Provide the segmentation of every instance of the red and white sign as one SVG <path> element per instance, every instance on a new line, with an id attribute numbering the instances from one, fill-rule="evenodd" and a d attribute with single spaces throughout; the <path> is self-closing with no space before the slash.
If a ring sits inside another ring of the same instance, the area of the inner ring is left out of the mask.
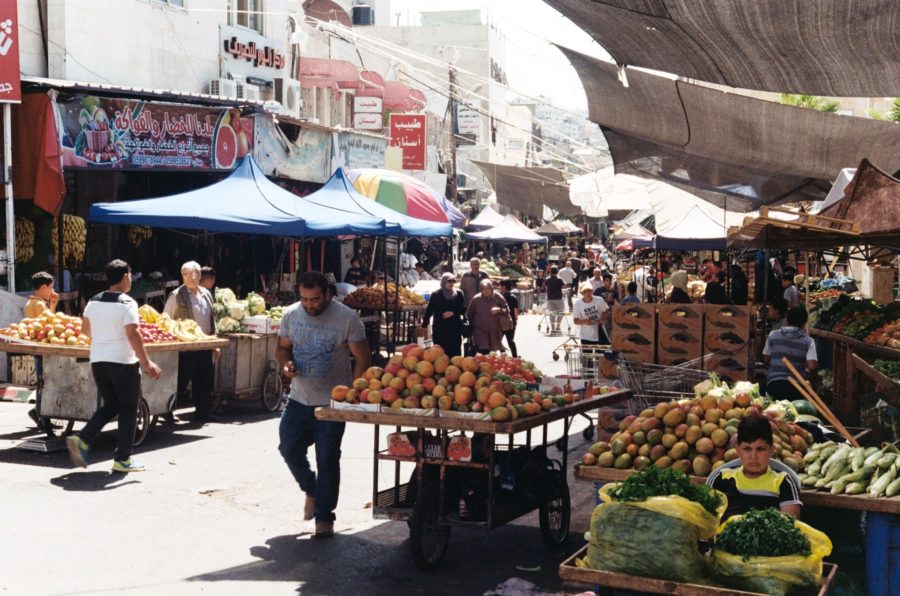
<path id="1" fill-rule="evenodd" d="M 0 0 L 0 103 L 21 103 L 21 95 L 19 49 L 18 31 L 17 0 Z"/>
<path id="2" fill-rule="evenodd" d="M 390 145 L 402 148 L 403 154 L 403 170 L 425 170 L 426 166 L 426 116 L 422 114 L 392 114 L 390 116 Z"/>
<path id="3" fill-rule="evenodd" d="M 383 118 L 381 113 L 355 113 L 353 120 L 353 128 L 361 130 L 381 130 L 383 127 Z"/>
<path id="4" fill-rule="evenodd" d="M 354 104 L 353 108 L 355 114 L 364 113 L 376 113 L 381 114 L 383 111 L 383 100 L 381 97 L 367 96 L 362 96 L 356 95 L 354 98 Z"/>

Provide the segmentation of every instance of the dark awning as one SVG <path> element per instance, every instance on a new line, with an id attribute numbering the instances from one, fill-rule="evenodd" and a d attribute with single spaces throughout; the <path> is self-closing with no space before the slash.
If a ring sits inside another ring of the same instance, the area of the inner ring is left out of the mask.
<path id="1" fill-rule="evenodd" d="M 706 199 L 721 203 L 724 195 L 745 201 L 742 207 L 806 198 L 822 198 L 830 186 L 829 180 L 843 168 L 867 158 L 887 169 L 900 163 L 900 128 L 894 123 L 847 116 L 779 104 L 626 68 L 627 88 L 621 82 L 615 65 L 563 48 L 582 80 L 589 101 L 590 119 L 609 129 L 607 136 L 617 172 L 645 175 L 686 187 Z M 729 210 L 738 207 L 729 201 Z"/>
<path id="2" fill-rule="evenodd" d="M 543 217 L 543 207 L 546 206 L 564 215 L 576 215 L 581 213 L 581 208 L 573 205 L 569 197 L 569 187 L 559 170 L 553 168 L 508 166 L 488 162 L 472 161 L 481 170 L 496 194 L 498 203 L 505 205 L 522 213 L 540 218 Z"/>
<path id="3" fill-rule="evenodd" d="M 900 95 L 900 3 L 892 0 L 544 0 L 586 31 L 621 65 L 639 66 L 738 88 L 832 96 L 879 97 Z"/>

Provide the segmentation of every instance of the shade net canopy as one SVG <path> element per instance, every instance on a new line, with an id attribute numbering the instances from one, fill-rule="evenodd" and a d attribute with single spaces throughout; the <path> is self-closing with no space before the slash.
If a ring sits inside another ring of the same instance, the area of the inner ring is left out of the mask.
<path id="1" fill-rule="evenodd" d="M 674 250 L 723 250 L 726 246 L 726 229 L 723 224 L 714 220 L 698 207 L 694 205 L 682 220 L 670 227 L 658 231 L 655 241 L 656 248 Z"/>
<path id="2" fill-rule="evenodd" d="M 863 239 L 872 244 L 880 244 L 888 246 L 900 246 L 900 180 L 875 167 L 867 160 L 862 160 L 855 174 L 845 190 L 844 198 L 822 210 L 820 215 L 857 222 Z"/>
<path id="3" fill-rule="evenodd" d="M 900 95 L 900 3 L 891 0 L 544 0 L 592 36 L 611 56 L 617 64 L 643 67 L 737 88 L 828 96 L 877 97 Z"/>
<path id="4" fill-rule="evenodd" d="M 581 213 L 581 208 L 573 205 L 569 197 L 569 187 L 561 171 L 553 168 L 509 166 L 486 162 L 472 161 L 484 174 L 497 196 L 497 202 L 524 214 L 543 219 L 544 205 L 562 215 L 576 215 Z"/>
<path id="5" fill-rule="evenodd" d="M 468 228 L 485 229 L 493 227 L 503 222 L 503 216 L 495 210 L 489 205 L 486 205 L 476 217 L 469 221 Z"/>
<path id="6" fill-rule="evenodd" d="M 338 168 L 322 188 L 303 198 L 308 201 L 323 208 L 335 210 L 337 216 L 342 218 L 344 213 L 354 216 L 365 216 L 383 219 L 386 223 L 387 228 L 403 236 L 417 236 L 428 237 L 451 236 L 453 227 L 448 223 L 443 223 L 425 220 L 405 215 L 389 207 L 368 198 L 355 189 L 342 168 Z"/>
<path id="7" fill-rule="evenodd" d="M 507 214 L 502 223 L 485 231 L 471 233 L 467 236 L 473 239 L 506 243 L 519 243 L 523 242 L 532 243 L 547 243 L 547 238 L 536 233 L 511 214 Z"/>
<path id="8" fill-rule="evenodd" d="M 895 123 L 847 116 L 779 104 L 631 69 L 625 69 L 628 86 L 622 85 L 615 65 L 563 48 L 581 78 L 589 100 L 590 118 L 603 127 L 617 172 L 659 179 L 690 190 L 703 198 L 729 209 L 751 210 L 759 205 L 801 200 L 822 200 L 830 187 L 830 179 L 844 167 L 868 157 L 874 164 L 900 164 L 900 128 Z"/>
<path id="9" fill-rule="evenodd" d="M 291 237 L 317 237 L 343 235 L 381 235 L 398 233 L 399 225 L 388 226 L 384 219 L 370 215 L 350 213 L 322 206 L 293 194 L 268 180 L 252 158 L 247 155 L 231 175 L 218 183 L 196 190 L 160 198 L 95 204 L 90 207 L 89 220 L 100 223 L 138 225 L 199 231 L 257 234 Z"/>

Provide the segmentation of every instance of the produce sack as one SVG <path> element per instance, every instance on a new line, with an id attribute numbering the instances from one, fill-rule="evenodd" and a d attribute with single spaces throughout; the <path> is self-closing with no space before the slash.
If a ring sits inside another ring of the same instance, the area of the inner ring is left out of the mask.
<path id="1" fill-rule="evenodd" d="M 595 508 L 591 518 L 589 543 L 586 557 L 577 562 L 577 566 L 612 572 L 690 583 L 711 583 L 706 562 L 698 548 L 698 539 L 711 538 L 727 505 L 724 495 L 717 514 L 710 513 L 699 504 L 679 496 L 651 497 L 643 501 L 616 502 L 607 494 L 617 485 L 609 484 L 600 489 L 600 497 L 603 503 Z"/>
<path id="2" fill-rule="evenodd" d="M 795 526 L 809 539 L 811 552 L 809 556 L 795 555 L 772 557 L 744 557 L 728 553 L 718 548 L 714 549 L 711 556 L 711 569 L 718 579 L 730 587 L 742 590 L 778 596 L 785 596 L 792 588 L 803 587 L 816 587 L 821 584 L 823 571 L 822 560 L 832 552 L 832 544 L 827 535 L 796 519 Z M 729 525 L 744 516 L 733 516 L 724 522 L 717 531 L 717 536 Z"/>

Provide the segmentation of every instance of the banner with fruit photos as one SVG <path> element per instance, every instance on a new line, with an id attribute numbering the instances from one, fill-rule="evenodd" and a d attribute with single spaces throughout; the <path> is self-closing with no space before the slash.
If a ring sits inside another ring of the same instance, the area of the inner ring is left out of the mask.
<path id="1" fill-rule="evenodd" d="M 238 108 L 208 108 L 185 105 L 92 96 L 79 96 L 75 98 L 58 98 L 57 107 L 61 123 L 61 144 L 64 168 L 140 170 L 231 170 L 253 148 L 254 122 L 252 115 L 242 116 Z"/>

